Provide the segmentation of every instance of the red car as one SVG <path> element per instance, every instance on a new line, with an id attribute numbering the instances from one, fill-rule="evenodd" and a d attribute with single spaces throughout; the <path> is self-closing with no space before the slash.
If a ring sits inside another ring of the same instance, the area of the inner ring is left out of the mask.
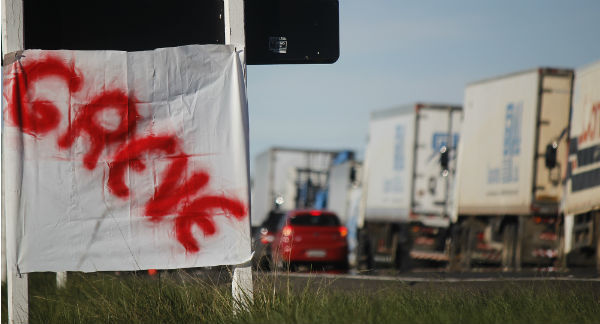
<path id="1" fill-rule="evenodd" d="M 271 246 L 271 254 L 276 266 L 290 265 L 290 269 L 294 270 L 300 265 L 321 266 L 325 267 L 332 266 L 344 270 L 348 268 L 348 255 L 347 228 L 341 225 L 338 217 L 333 212 L 318 210 L 291 210 L 282 220 Z"/>

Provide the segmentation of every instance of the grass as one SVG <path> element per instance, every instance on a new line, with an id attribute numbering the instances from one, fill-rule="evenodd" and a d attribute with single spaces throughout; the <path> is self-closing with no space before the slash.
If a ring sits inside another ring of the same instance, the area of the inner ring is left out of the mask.
<path id="1" fill-rule="evenodd" d="M 316 279 L 300 281 L 288 277 L 284 274 L 256 276 L 254 302 L 250 308 L 235 315 L 228 273 L 222 272 L 208 276 L 191 274 L 181 271 L 161 275 L 160 279 L 142 274 L 124 274 L 119 276 L 107 273 L 89 274 L 70 273 L 66 289 L 56 289 L 53 274 L 31 274 L 29 280 L 30 292 L 30 323 L 37 323 L 529 323 L 600 323 L 600 285 L 595 283 L 557 281 L 504 282 L 492 284 L 434 283 L 410 285 L 398 282 L 375 288 L 365 286 L 348 288 L 331 279 Z M 7 323 L 6 286 L 2 286 L 2 323 Z"/>

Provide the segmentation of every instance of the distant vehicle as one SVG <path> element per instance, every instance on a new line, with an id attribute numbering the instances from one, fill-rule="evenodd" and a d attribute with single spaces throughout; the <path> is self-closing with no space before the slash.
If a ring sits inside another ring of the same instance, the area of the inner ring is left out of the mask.
<path id="1" fill-rule="evenodd" d="M 354 157 L 341 160 L 338 155 L 329 170 L 327 188 L 326 209 L 333 212 L 339 217 L 342 224 L 347 224 L 351 215 L 352 210 L 356 202 L 351 199 L 352 193 L 356 188 L 360 187 L 360 183 L 362 171 L 362 163 L 354 160 Z"/>
<path id="2" fill-rule="evenodd" d="M 563 197 L 565 171 L 567 167 L 568 131 L 574 71 L 567 69 L 539 68 L 475 82 L 465 87 L 464 118 L 461 134 L 461 142 L 458 148 L 455 208 L 453 212 L 451 263 L 458 268 L 467 269 L 474 264 L 492 264 L 501 265 L 506 269 L 518 269 L 525 264 L 537 266 L 553 266 L 559 255 L 561 230 L 562 223 L 559 216 L 559 207 Z"/>
<path id="3" fill-rule="evenodd" d="M 567 266 L 595 266 L 600 272 L 600 60 L 593 64 L 577 70 L 575 76 L 573 102 L 571 114 L 570 138 L 568 154 L 569 154 L 566 171 L 566 183 L 564 211 L 565 215 L 565 249 Z"/>
<path id="4" fill-rule="evenodd" d="M 303 265 L 316 268 L 347 270 L 348 266 L 348 257 L 347 228 L 341 225 L 339 218 L 332 212 L 321 210 L 292 210 L 282 220 L 271 247 L 271 252 L 275 265 L 284 269 L 288 266 L 292 271 Z"/>
<path id="5" fill-rule="evenodd" d="M 362 193 L 362 187 L 361 183 L 362 177 L 362 162 L 355 161 L 353 157 L 344 159 L 338 155 L 329 171 L 327 188 L 326 209 L 335 213 L 339 217 L 342 224 L 348 228 L 349 262 L 351 267 L 356 267 L 356 252 L 358 244 L 357 235 L 357 223 L 359 218 Z"/>
<path id="6" fill-rule="evenodd" d="M 334 158 L 340 151 L 300 149 L 273 147 L 255 157 L 253 178 L 251 211 L 252 217 L 252 226 L 255 230 L 261 225 L 272 211 L 282 210 L 287 211 L 300 208 L 313 208 L 317 193 L 325 187 L 327 182 L 328 171 Z"/>
<path id="7" fill-rule="evenodd" d="M 271 270 L 272 261 L 271 252 L 271 245 L 275 238 L 276 233 L 280 224 L 286 213 L 282 211 L 271 211 L 266 220 L 262 223 L 260 227 L 254 234 L 252 239 L 254 255 L 253 260 L 253 265 L 255 269 L 266 270 Z"/>
<path id="8" fill-rule="evenodd" d="M 358 258 L 357 262 L 360 269 L 373 269 L 377 263 L 390 264 L 401 270 L 409 270 L 416 262 L 445 262 L 449 259 L 446 247 L 453 195 L 455 167 L 455 148 L 458 143 L 462 119 L 462 108 L 456 105 L 417 103 L 373 112 L 369 124 L 369 135 L 362 175 L 362 199 L 357 225 L 359 229 L 357 254 Z"/>

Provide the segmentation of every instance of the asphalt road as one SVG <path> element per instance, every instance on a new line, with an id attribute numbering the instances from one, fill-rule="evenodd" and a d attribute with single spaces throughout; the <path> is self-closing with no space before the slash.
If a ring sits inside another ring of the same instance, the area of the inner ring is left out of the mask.
<path id="1" fill-rule="evenodd" d="M 529 284 L 537 286 L 543 286 L 549 284 L 559 284 L 590 285 L 600 293 L 600 276 L 594 269 L 579 269 L 567 271 L 552 271 L 552 269 L 527 269 L 517 272 L 508 272 L 502 271 L 497 268 L 476 268 L 469 272 L 449 272 L 439 268 L 425 268 L 421 269 L 415 269 L 411 272 L 399 273 L 393 270 L 389 269 L 360 273 L 352 271 L 348 273 L 336 273 L 332 271 L 313 272 L 263 271 L 253 271 L 253 280 L 256 286 L 276 284 L 278 286 L 285 289 L 290 286 L 293 290 L 311 287 L 321 290 L 324 286 L 328 289 L 377 291 L 394 287 L 404 287 L 408 286 L 421 287 L 429 287 L 433 285 L 456 287 L 491 288 L 504 286 L 508 284 Z M 193 273 L 198 277 L 202 277 L 209 282 L 225 285 L 231 284 L 231 269 L 226 267 L 217 267 L 210 269 L 199 269 Z"/>
<path id="2" fill-rule="evenodd" d="M 551 285 L 583 285 L 600 292 L 600 277 L 594 272 L 585 272 L 576 274 L 567 272 L 559 273 L 546 273 L 530 271 L 516 272 L 481 272 L 459 273 L 447 273 L 435 272 L 422 272 L 393 275 L 369 274 L 303 273 L 275 272 L 254 272 L 254 278 L 255 284 L 268 283 L 275 283 L 282 288 L 290 287 L 294 290 L 300 290 L 309 288 L 348 291 L 370 291 L 375 292 L 383 290 L 400 288 L 409 286 L 414 288 L 425 287 L 453 287 L 481 289 L 491 289 L 512 284 L 539 287 Z"/>

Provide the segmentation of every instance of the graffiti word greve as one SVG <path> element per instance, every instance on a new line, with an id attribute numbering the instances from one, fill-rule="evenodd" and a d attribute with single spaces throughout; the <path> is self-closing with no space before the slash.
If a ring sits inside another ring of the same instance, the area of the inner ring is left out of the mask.
<path id="1" fill-rule="evenodd" d="M 202 193 L 209 183 L 210 175 L 204 171 L 196 171 L 186 178 L 189 156 L 183 151 L 180 139 L 173 135 L 150 135 L 143 137 L 135 137 L 137 124 L 141 117 L 137 109 L 136 100 L 119 88 L 100 92 L 78 108 L 73 119 L 69 116 L 69 127 L 63 132 L 59 132 L 57 144 L 59 149 L 70 149 L 78 138 L 83 137 L 89 141 L 89 148 L 83 157 L 83 164 L 86 169 L 91 170 L 95 169 L 101 153 L 110 145 L 117 148 L 109 163 L 108 189 L 112 194 L 123 199 L 129 199 L 132 188 L 128 187 L 125 181 L 127 169 L 139 172 L 147 168 L 141 157 L 150 155 L 170 161 L 162 176 L 162 180 L 153 195 L 145 205 L 144 214 L 151 222 L 159 223 L 168 215 L 176 215 L 174 222 L 174 230 L 178 241 L 188 253 L 198 252 L 200 247 L 192 232 L 192 226 L 197 225 L 207 237 L 217 233 L 213 217 L 215 212 L 222 211 L 227 217 L 242 220 L 247 214 L 246 205 L 237 199 L 209 193 Z M 39 99 L 31 100 L 31 93 L 34 83 L 47 78 L 57 78 L 67 86 L 70 95 L 79 91 L 84 83 L 82 73 L 71 64 L 59 58 L 49 56 L 37 60 L 24 62 L 18 61 L 14 62 L 9 73 L 10 88 L 5 95 L 7 100 L 7 114 L 10 120 L 24 133 L 37 138 L 45 135 L 58 128 L 62 115 L 57 103 Z M 116 111 L 121 122 L 110 130 L 103 126 L 98 117 L 104 111 L 109 109 Z M 70 112 L 72 107 L 70 100 L 66 104 Z"/>

